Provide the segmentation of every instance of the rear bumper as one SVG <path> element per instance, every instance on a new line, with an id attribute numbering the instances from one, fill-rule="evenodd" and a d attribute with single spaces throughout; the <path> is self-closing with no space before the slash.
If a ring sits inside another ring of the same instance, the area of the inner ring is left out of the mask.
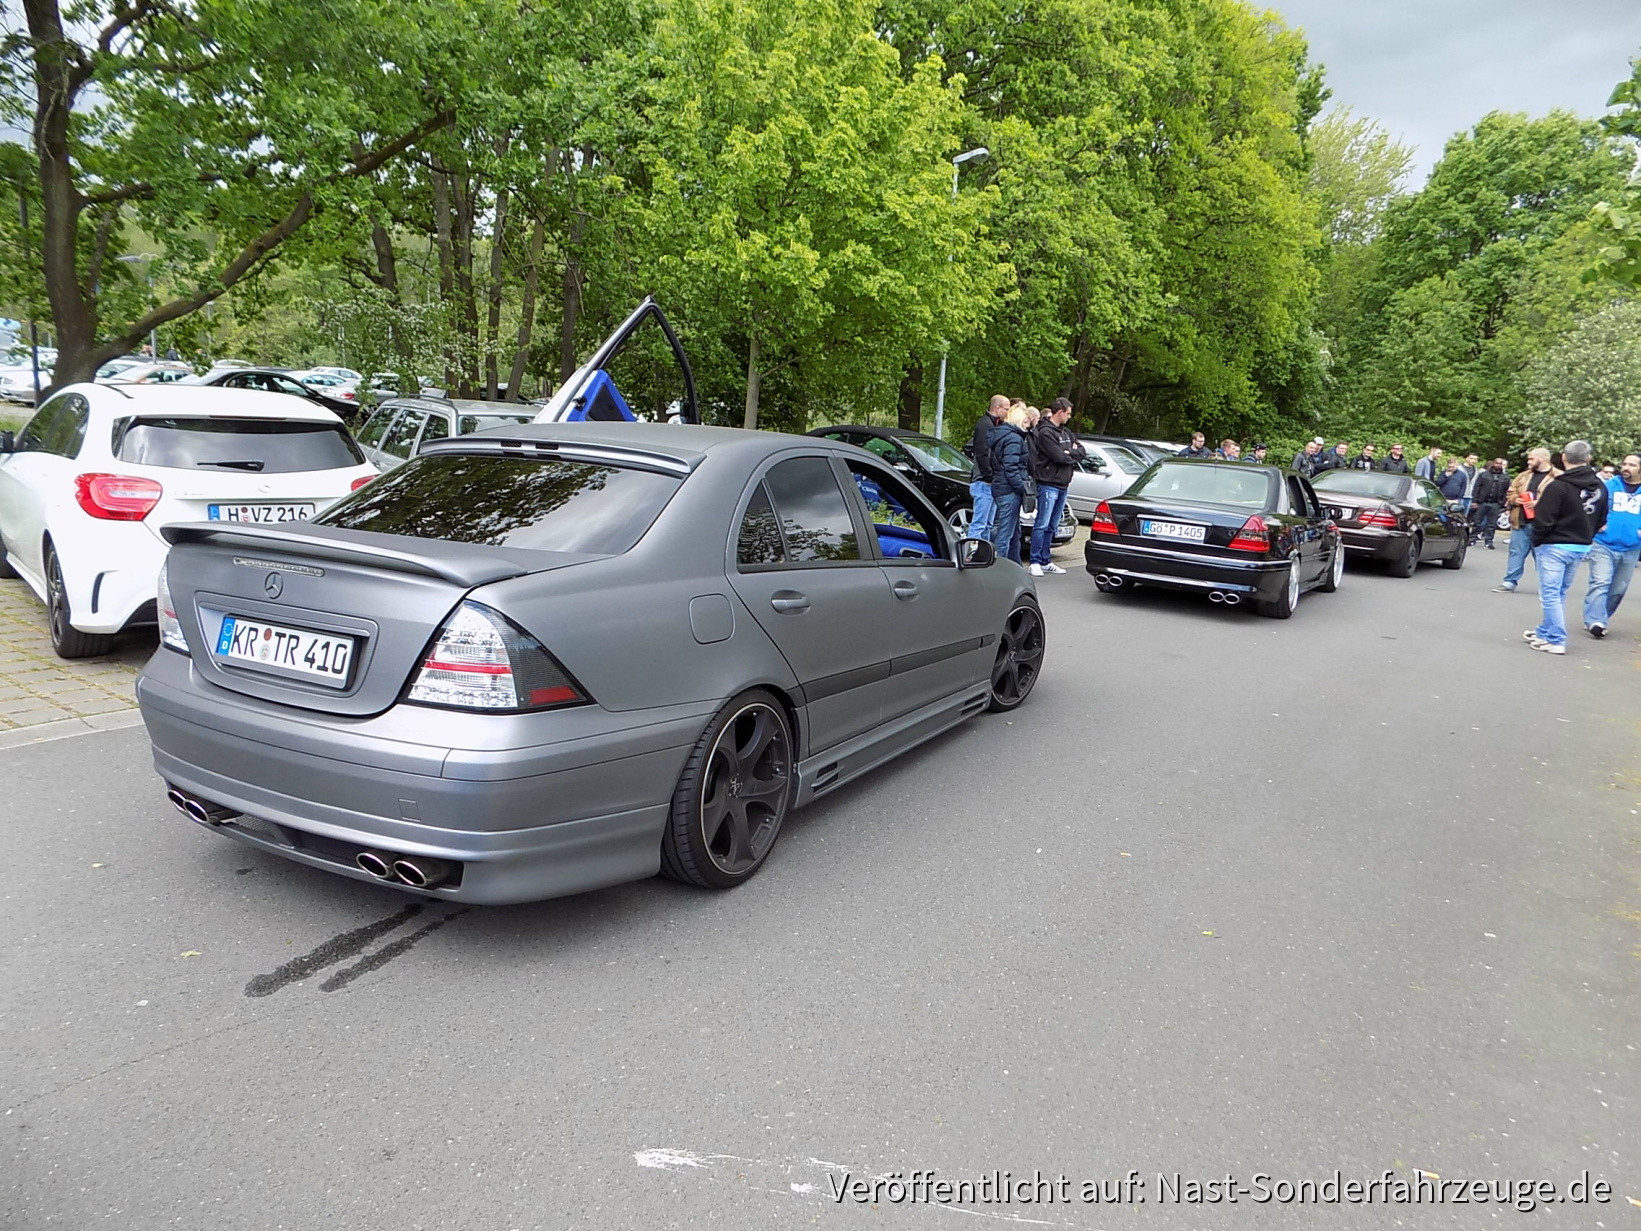
<path id="1" fill-rule="evenodd" d="M 1347 552 L 1380 560 L 1396 560 L 1405 556 L 1411 536 L 1410 531 L 1375 528 L 1354 528 L 1340 527 L 1340 536 Z"/>
<path id="2" fill-rule="evenodd" d="M 714 710 L 711 704 L 620 714 L 584 707 L 566 724 L 565 739 L 506 747 L 482 739 L 486 718 L 494 735 L 496 717 L 401 708 L 372 719 L 343 719 L 305 713 L 235 695 L 199 679 L 188 658 L 161 648 L 138 681 L 138 698 L 160 777 L 192 795 L 255 819 L 208 826 L 223 834 L 290 859 L 380 885 L 353 864 L 361 849 L 430 856 L 462 865 L 459 883 L 439 886 L 423 895 L 475 903 L 523 902 L 575 893 L 654 875 L 658 869 L 661 835 L 684 762 Z M 443 742 L 421 742 L 430 713 Z M 536 726 L 537 738 L 551 730 L 551 722 Z"/>
<path id="3" fill-rule="evenodd" d="M 1232 560 L 1220 558 L 1199 558 L 1165 549 L 1105 542 L 1096 536 L 1085 545 L 1085 562 L 1090 575 L 1113 575 L 1132 581 L 1195 592 L 1230 591 L 1249 599 L 1275 599 L 1287 583 L 1290 569 L 1287 559 Z"/>

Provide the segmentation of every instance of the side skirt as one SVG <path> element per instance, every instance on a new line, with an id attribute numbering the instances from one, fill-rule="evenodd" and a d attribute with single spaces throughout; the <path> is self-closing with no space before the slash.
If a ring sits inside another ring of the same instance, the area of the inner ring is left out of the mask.
<path id="1" fill-rule="evenodd" d="M 793 807 L 800 807 L 825 793 L 868 772 L 899 755 L 986 710 L 990 700 L 990 681 L 982 681 L 956 694 L 899 717 L 872 730 L 798 763 L 799 785 Z"/>

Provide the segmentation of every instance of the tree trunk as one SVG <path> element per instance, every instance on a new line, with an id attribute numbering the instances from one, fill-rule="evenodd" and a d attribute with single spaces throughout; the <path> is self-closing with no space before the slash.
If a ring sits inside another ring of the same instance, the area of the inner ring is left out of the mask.
<path id="1" fill-rule="evenodd" d="M 389 293 L 396 306 L 400 300 L 400 286 L 397 271 L 396 255 L 389 232 L 381 222 L 373 224 L 371 237 L 377 272 L 376 283 Z"/>
<path id="2" fill-rule="evenodd" d="M 758 335 L 755 329 L 750 333 L 745 410 L 743 427 L 748 430 L 756 429 L 758 421 L 761 373 L 759 366 L 760 348 Z"/>
<path id="3" fill-rule="evenodd" d="M 477 300 L 473 266 L 474 256 L 473 244 L 476 200 L 479 190 L 478 182 L 463 175 L 452 179 L 455 225 L 453 237 L 457 293 L 461 314 L 460 322 L 463 338 L 459 386 L 459 396 L 470 398 L 477 395 L 477 368 L 480 347 Z"/>
<path id="4" fill-rule="evenodd" d="M 576 369 L 575 333 L 581 306 L 582 270 L 579 254 L 585 234 L 586 218 L 576 207 L 574 188 L 574 174 L 570 151 L 564 151 L 560 164 L 566 177 L 569 224 L 564 243 L 565 257 L 562 287 L 563 308 L 560 344 L 560 382 L 566 381 Z"/>
<path id="5" fill-rule="evenodd" d="M 538 216 L 534 223 L 530 244 L 529 263 L 525 272 L 521 304 L 521 314 L 512 366 L 505 394 L 507 401 L 515 400 L 519 396 L 527 360 L 533 327 L 539 280 L 539 271 L 546 233 L 546 221 Z"/>
<path id="6" fill-rule="evenodd" d="M 913 357 L 907 363 L 900 383 L 898 424 L 901 429 L 921 432 L 922 428 L 923 370 L 920 359 Z"/>
<path id="7" fill-rule="evenodd" d="M 494 401 L 500 393 L 497 348 L 501 316 L 504 281 L 503 245 L 510 197 L 505 187 L 498 187 L 494 227 L 491 240 L 488 298 L 485 335 L 485 374 L 486 396 Z"/>
<path id="8" fill-rule="evenodd" d="M 453 302 L 454 280 L 454 265 L 450 179 L 447 172 L 434 167 L 431 172 L 434 204 L 435 238 L 439 263 L 439 286 L 441 303 L 448 306 Z M 444 377 L 444 384 L 447 391 L 456 385 L 457 377 L 452 359 L 447 350 Z"/>

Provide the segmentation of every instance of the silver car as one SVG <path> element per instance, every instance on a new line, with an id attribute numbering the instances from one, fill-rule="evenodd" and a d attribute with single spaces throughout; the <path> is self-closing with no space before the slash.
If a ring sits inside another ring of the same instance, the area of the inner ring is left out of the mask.
<path id="1" fill-rule="evenodd" d="M 1086 452 L 1086 458 L 1072 476 L 1067 492 L 1066 507 L 1078 521 L 1091 521 L 1100 502 L 1123 494 L 1150 464 L 1136 453 L 1120 445 L 1086 438 L 1078 438 Z"/>
<path id="2" fill-rule="evenodd" d="M 212 523 L 174 526 L 159 601 L 163 643 L 138 680 L 138 700 L 172 804 L 212 831 L 313 867 L 426 895 L 484 904 L 536 900 L 664 873 L 695 885 L 728 889 L 752 876 L 769 855 L 788 812 L 983 711 L 1010 711 L 1029 695 L 1044 658 L 1044 625 L 1029 575 L 978 540 L 959 540 L 937 509 L 891 468 L 862 450 L 822 439 L 691 425 L 590 421 L 513 427 L 441 440 L 308 523 L 284 526 Z"/>
<path id="3" fill-rule="evenodd" d="M 383 472 L 399 467 L 423 446 L 451 436 L 466 435 L 492 428 L 525 424 L 534 420 L 536 408 L 523 405 L 509 410 L 492 402 L 423 397 L 385 400 L 358 431 L 357 441 L 367 458 Z"/>

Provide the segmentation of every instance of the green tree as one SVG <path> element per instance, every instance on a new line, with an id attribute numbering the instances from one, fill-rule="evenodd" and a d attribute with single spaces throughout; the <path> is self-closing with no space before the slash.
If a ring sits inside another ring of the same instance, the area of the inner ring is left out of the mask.
<path id="1" fill-rule="evenodd" d="M 1641 189 L 1632 184 L 1627 191 L 1595 205 L 1592 217 L 1605 242 L 1588 270 L 1590 278 L 1603 278 L 1626 287 L 1641 288 Z M 1620 108 L 1617 113 L 1608 116 L 1601 122 L 1608 134 L 1641 143 L 1641 60 L 1636 60 L 1630 78 L 1618 84 L 1608 99 L 1608 106 Z"/>
<path id="2" fill-rule="evenodd" d="M 1509 426 L 1519 448 L 1547 445 L 1556 448 L 1575 437 L 1590 440 L 1598 458 L 1615 461 L 1641 448 L 1641 303 L 1633 300 L 1610 306 L 1586 318 L 1559 343 L 1531 364 L 1527 373 L 1525 403 Z"/>

